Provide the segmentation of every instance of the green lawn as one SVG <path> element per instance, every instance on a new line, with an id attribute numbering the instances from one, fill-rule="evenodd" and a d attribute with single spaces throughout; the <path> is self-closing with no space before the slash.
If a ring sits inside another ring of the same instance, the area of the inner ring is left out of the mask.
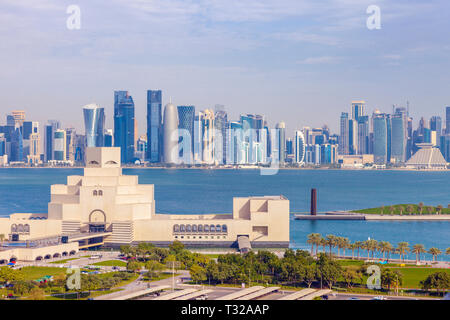
<path id="1" fill-rule="evenodd" d="M 98 266 L 111 266 L 126 267 L 127 263 L 123 261 L 119 260 L 108 260 L 104 261 L 91 264 L 93 265 Z"/>
<path id="2" fill-rule="evenodd" d="M 69 259 L 65 259 L 56 261 L 49 262 L 52 264 L 63 264 L 69 261 L 76 260 L 80 258 L 67 258 Z"/>
<path id="3" fill-rule="evenodd" d="M 356 213 L 371 214 L 380 214 L 389 215 L 391 214 L 390 205 L 386 205 L 383 210 L 383 207 L 371 208 L 351 211 Z M 393 214 L 398 216 L 400 213 L 400 207 L 403 207 L 403 214 L 408 215 L 407 207 L 410 206 L 412 207 L 412 214 L 416 215 L 420 214 L 420 210 L 417 204 L 400 204 L 396 205 L 393 205 L 394 209 Z M 428 208 L 432 207 L 432 214 L 436 213 L 437 209 L 436 209 L 438 205 L 430 206 L 424 205 L 422 211 L 422 215 L 429 215 Z M 442 214 L 450 214 L 450 208 L 447 208 L 447 204 L 442 204 L 443 208 L 442 210 Z"/>
<path id="4" fill-rule="evenodd" d="M 403 283 L 402 287 L 409 288 L 420 288 L 420 281 L 425 280 L 427 276 L 438 271 L 443 272 L 450 274 L 450 269 L 430 268 L 405 267 L 388 267 L 391 269 L 400 271 L 403 275 Z"/>
<path id="5" fill-rule="evenodd" d="M 66 273 L 66 268 L 52 267 L 35 267 L 31 266 L 33 267 L 23 267 L 21 270 L 24 276 L 24 280 L 35 280 L 40 278 L 46 275 L 52 276 L 61 275 L 65 275 Z"/>

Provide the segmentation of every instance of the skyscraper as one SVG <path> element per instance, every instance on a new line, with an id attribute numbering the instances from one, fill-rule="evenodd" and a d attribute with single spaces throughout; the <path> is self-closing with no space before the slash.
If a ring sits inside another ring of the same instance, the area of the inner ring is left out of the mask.
<path id="1" fill-rule="evenodd" d="M 349 119 L 349 154 L 353 155 L 358 154 L 358 120 L 353 119 Z"/>
<path id="2" fill-rule="evenodd" d="M 104 136 L 105 116 L 104 109 L 95 104 L 90 104 L 83 107 L 84 120 L 85 128 L 85 132 L 87 143 L 87 147 L 104 147 Z"/>
<path id="3" fill-rule="evenodd" d="M 357 121 L 358 121 L 358 128 L 357 132 L 358 132 L 357 148 L 358 154 L 368 154 L 369 152 L 369 117 L 367 116 L 360 116 Z"/>
<path id="4" fill-rule="evenodd" d="M 60 122 L 57 120 L 49 120 L 47 125 L 45 126 L 45 130 L 44 151 L 44 157 L 45 161 L 53 160 L 54 142 L 54 132 L 60 128 Z"/>
<path id="5" fill-rule="evenodd" d="M 352 119 L 358 121 L 359 117 L 364 116 L 365 101 L 352 101 Z"/>
<path id="6" fill-rule="evenodd" d="M 57 129 L 54 133 L 54 145 L 53 160 L 61 161 L 65 161 L 66 159 L 66 153 L 67 149 L 66 144 L 66 131 L 61 129 Z"/>
<path id="7" fill-rule="evenodd" d="M 11 138 L 11 142 L 10 161 L 17 162 L 21 162 L 24 160 L 23 157 L 23 139 L 21 129 L 19 123 L 16 123 L 13 134 Z"/>
<path id="8" fill-rule="evenodd" d="M 194 143 L 194 128 L 195 110 L 195 106 L 177 106 L 178 113 L 179 125 L 178 125 L 180 137 L 179 141 L 183 147 L 179 152 L 181 157 L 185 163 L 192 163 L 193 159 Z M 190 140 L 188 141 L 181 141 L 185 138 Z"/>
<path id="9" fill-rule="evenodd" d="M 305 160 L 306 147 L 305 140 L 303 133 L 300 131 L 296 131 L 295 134 L 295 162 L 299 164 L 303 164 Z"/>
<path id="10" fill-rule="evenodd" d="M 447 106 L 446 109 L 446 134 L 450 134 L 450 106 Z"/>
<path id="11" fill-rule="evenodd" d="M 127 91 L 114 91 L 114 145 L 121 148 L 121 163 L 129 163 L 133 161 L 135 148 L 134 146 L 135 142 L 135 112 L 134 103 L 132 98 Z"/>
<path id="12" fill-rule="evenodd" d="M 387 162 L 388 148 L 388 131 L 387 133 L 388 126 L 387 121 L 388 123 L 387 115 L 380 113 L 373 113 L 373 125 L 374 139 L 373 143 L 374 161 L 377 164 L 384 164 Z"/>
<path id="13" fill-rule="evenodd" d="M 278 159 L 280 164 L 284 164 L 285 162 L 286 153 L 285 149 L 286 143 L 286 127 L 284 122 L 279 122 L 276 126 L 277 137 L 276 141 L 275 141 L 278 145 L 276 149 L 278 149 Z"/>
<path id="14" fill-rule="evenodd" d="M 339 154 L 344 155 L 350 154 L 349 153 L 349 118 L 348 113 L 344 112 L 341 113 L 340 122 L 340 126 L 339 147 Z"/>
<path id="15" fill-rule="evenodd" d="M 222 137 L 221 143 L 217 142 L 218 138 L 216 138 L 216 145 L 222 147 L 215 148 L 216 156 L 216 160 L 222 163 L 226 163 L 226 153 L 228 141 L 227 137 L 228 119 L 227 113 L 222 105 L 215 105 L 215 126 L 216 132 L 220 132 Z"/>
<path id="16" fill-rule="evenodd" d="M 163 161 L 168 164 L 172 163 L 177 163 L 179 155 L 178 146 L 178 113 L 176 108 L 170 101 L 165 107 L 164 111 L 163 134 Z"/>
<path id="17" fill-rule="evenodd" d="M 162 90 L 148 90 L 147 93 L 147 159 L 151 162 L 156 163 L 161 162 L 162 144 Z"/>
<path id="18" fill-rule="evenodd" d="M 441 117 L 437 116 L 432 116 L 430 120 L 430 130 L 435 131 L 435 141 L 431 141 L 437 146 L 440 147 L 440 139 L 442 132 L 442 121 Z"/>
<path id="19" fill-rule="evenodd" d="M 215 119 L 213 110 L 207 109 L 202 111 L 201 115 L 202 137 L 202 158 L 204 163 L 211 164 L 215 163 L 214 142 L 214 123 Z"/>
<path id="20" fill-rule="evenodd" d="M 406 115 L 404 115 L 401 113 L 397 113 L 391 116 L 391 154 L 390 152 L 391 157 L 391 161 L 398 163 L 402 163 L 406 162 L 406 150 L 407 144 L 406 146 L 407 140 L 406 134 L 407 132 L 407 128 L 405 128 L 406 121 L 405 120 Z"/>

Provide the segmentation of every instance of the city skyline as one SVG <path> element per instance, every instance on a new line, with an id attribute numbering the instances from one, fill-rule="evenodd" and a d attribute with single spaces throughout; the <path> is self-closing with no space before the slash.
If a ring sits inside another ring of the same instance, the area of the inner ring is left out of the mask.
<path id="1" fill-rule="evenodd" d="M 31 119 L 44 123 L 47 118 L 62 119 L 66 117 L 73 120 L 62 125 L 82 129 L 83 120 L 78 111 L 79 106 L 94 102 L 104 108 L 107 115 L 112 113 L 113 103 L 110 94 L 111 90 L 128 90 L 134 99 L 140 134 L 144 134 L 146 110 L 146 89 L 157 88 L 171 95 L 175 105 L 193 105 L 200 109 L 212 108 L 216 104 L 224 104 L 231 118 L 237 119 L 241 112 L 267 115 L 271 126 L 284 120 L 290 133 L 304 126 L 320 127 L 326 122 L 335 133 L 339 130 L 336 120 L 349 101 L 364 99 L 369 109 L 390 110 L 392 103 L 403 108 L 409 100 L 411 116 L 415 119 L 432 117 L 448 104 L 449 75 L 443 72 L 449 65 L 448 22 L 442 14 L 450 5 L 444 1 L 432 1 L 426 4 L 416 1 L 378 2 L 381 12 L 381 30 L 368 30 L 366 26 L 368 1 L 325 1 L 319 4 L 313 1 L 248 1 L 239 5 L 240 10 L 234 10 L 238 4 L 232 1 L 203 2 L 171 1 L 113 1 L 107 5 L 96 1 L 79 3 L 82 18 L 80 30 L 68 30 L 66 26 L 68 1 L 54 3 L 43 0 L 30 2 L 9 0 L 2 3 L 2 19 L 9 28 L 0 30 L 5 43 L 0 64 L 4 77 L 1 112 L 6 113 L 10 110 L 26 110 Z M 170 96 L 166 94 L 161 104 L 166 105 Z M 109 116 L 105 127 L 113 128 Z"/>

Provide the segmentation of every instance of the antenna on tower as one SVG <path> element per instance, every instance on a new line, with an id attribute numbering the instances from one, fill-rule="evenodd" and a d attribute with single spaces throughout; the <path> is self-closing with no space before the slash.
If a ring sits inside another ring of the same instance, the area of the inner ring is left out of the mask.
<path id="1" fill-rule="evenodd" d="M 407 114 L 409 117 L 409 103 L 408 99 L 406 103 L 407 105 Z"/>

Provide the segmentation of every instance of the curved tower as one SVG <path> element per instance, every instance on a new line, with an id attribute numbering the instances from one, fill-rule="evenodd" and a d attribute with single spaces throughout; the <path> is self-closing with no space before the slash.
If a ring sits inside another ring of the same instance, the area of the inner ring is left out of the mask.
<path id="1" fill-rule="evenodd" d="M 168 103 L 165 107 L 164 111 L 163 124 L 163 161 L 166 163 L 178 163 L 178 111 L 176 107 L 172 103 Z"/>
<path id="2" fill-rule="evenodd" d="M 104 128 L 105 120 L 104 109 L 95 104 L 90 104 L 83 107 L 84 120 L 85 124 L 85 131 L 87 143 L 87 147 L 104 147 Z"/>

